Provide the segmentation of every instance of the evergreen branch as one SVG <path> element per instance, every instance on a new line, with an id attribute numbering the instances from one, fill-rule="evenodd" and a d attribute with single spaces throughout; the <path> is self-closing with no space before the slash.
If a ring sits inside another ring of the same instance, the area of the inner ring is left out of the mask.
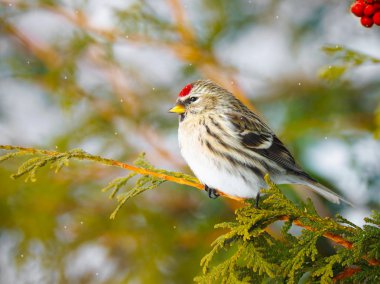
<path id="1" fill-rule="evenodd" d="M 347 240 L 341 236 L 340 235 L 329 232 L 324 232 L 323 235 L 326 238 L 348 249 L 353 249 L 353 243 Z M 292 221 L 294 225 L 296 225 L 305 229 L 309 231 L 317 231 L 317 229 L 312 227 L 313 226 L 303 224 L 299 219 L 296 219 L 292 220 L 291 216 L 284 215 L 279 217 L 278 220 L 287 221 Z M 380 260 L 378 260 L 374 258 L 368 258 L 367 256 L 363 256 L 363 259 L 367 261 L 369 265 L 374 266 L 380 266 Z M 344 228 L 349 229 L 349 226 Z"/>
<path id="2" fill-rule="evenodd" d="M 135 172 L 142 175 L 146 175 L 169 181 L 197 188 L 203 190 L 204 186 L 198 182 L 193 177 L 193 181 L 183 178 L 178 177 L 171 175 L 165 174 L 158 170 L 148 169 L 131 165 L 115 160 L 94 155 L 89 154 L 82 150 L 76 149 L 66 153 L 70 153 L 70 158 L 74 158 L 80 160 L 85 160 L 98 162 L 106 165 L 119 167 L 125 169 Z M 58 157 L 64 153 L 56 151 L 47 150 L 43 150 L 18 146 L 6 145 L 0 145 L 0 149 L 7 150 L 15 150 L 23 153 L 36 154 L 40 154 L 53 157 Z"/>
<path id="3" fill-rule="evenodd" d="M 286 274 L 290 283 L 294 283 L 302 269 L 309 261 L 316 262 L 318 253 L 316 246 L 317 239 L 322 236 L 353 252 L 356 260 L 363 259 L 372 267 L 379 266 L 379 247 L 373 244 L 380 233 L 380 229 L 376 226 L 380 223 L 380 214 L 374 213 L 373 218 L 367 218 L 366 222 L 373 225 L 366 225 L 363 230 L 343 218 L 338 218 L 339 222 L 345 223 L 349 226 L 345 226 L 330 218 L 323 218 L 318 215 L 310 201 L 300 208 L 286 198 L 267 175 L 265 179 L 270 188 L 262 191 L 266 194 L 260 204 L 260 209 L 249 205 L 237 211 L 236 223 L 225 223 L 217 226 L 232 230 L 214 242 L 212 252 L 205 257 L 202 262 L 205 274 L 211 273 L 212 277 L 217 279 L 221 275 L 230 275 L 234 270 L 239 271 L 239 276 L 227 276 L 228 279 L 239 279 L 251 271 L 258 274 L 257 279 L 277 277 L 274 271 L 282 269 Z M 112 219 L 127 200 L 143 192 L 154 188 L 166 181 L 190 186 L 201 190 L 205 187 L 194 177 L 179 173 L 156 169 L 141 157 L 132 165 L 115 160 L 89 154 L 82 150 L 76 149 L 66 152 L 62 152 L 7 145 L 0 145 L 0 149 L 14 152 L 6 154 L 0 157 L 0 162 L 23 155 L 39 155 L 43 157 L 32 157 L 22 164 L 12 177 L 16 178 L 26 175 L 26 180 L 34 181 L 36 172 L 40 168 L 48 164 L 55 166 L 57 172 L 72 159 L 93 161 L 106 165 L 123 168 L 132 172 L 125 177 L 116 178 L 105 187 L 103 191 L 112 190 L 110 195 L 111 199 L 131 179 L 137 175 L 141 175 L 131 189 L 117 196 L 118 205 L 111 215 Z M 287 252 L 282 252 L 289 257 L 281 264 L 277 264 L 272 260 L 278 255 L 272 255 L 262 247 L 277 247 L 281 251 L 283 244 L 279 244 L 266 231 L 268 226 L 279 220 L 286 221 L 282 232 L 286 239 L 296 243 L 296 245 L 287 247 Z M 234 256 L 217 267 L 226 270 L 222 273 L 209 272 L 208 268 L 215 254 L 236 244 L 240 244 Z M 327 266 L 316 269 L 313 277 L 321 277 L 321 279 L 331 279 L 333 272 L 333 265 L 339 264 L 343 266 L 352 267 L 353 262 L 342 263 L 344 258 L 337 255 L 328 262 Z M 301 227 L 306 230 L 302 237 L 297 239 L 288 234 L 291 224 Z M 238 263 L 245 262 L 246 267 L 230 262 L 234 260 Z M 256 257 L 254 261 L 247 252 L 254 253 Z M 349 277 L 350 272 L 342 273 L 342 277 Z M 238 199 L 248 204 L 249 200 Z M 232 196 L 221 194 L 227 197 L 237 199 Z M 206 278 L 202 277 L 198 281 L 202 281 Z"/>
<path id="4" fill-rule="evenodd" d="M 378 257 L 380 253 L 380 226 L 380 215 L 375 211 L 371 217 L 366 219 L 367 224 L 362 229 L 341 217 L 335 219 L 319 217 L 311 202 L 301 205 L 297 205 L 288 200 L 267 176 L 266 180 L 270 189 L 264 190 L 265 194 L 260 203 L 260 208 L 255 208 L 252 204 L 236 210 L 236 221 L 217 225 L 216 227 L 230 230 L 220 237 L 212 244 L 213 248 L 209 254 L 205 256 L 201 263 L 203 267 L 203 275 L 194 279 L 198 282 L 205 283 L 217 282 L 225 278 L 238 283 L 270 283 L 274 282 L 298 283 L 301 278 L 313 278 L 309 282 L 317 281 L 323 283 L 330 283 L 335 280 L 334 275 L 338 279 L 344 279 L 350 277 L 349 281 L 370 282 L 380 276 L 379 262 Z M 323 236 L 342 246 L 335 247 L 335 253 L 328 256 L 323 256 L 316 243 Z M 281 232 L 283 239 L 274 238 L 266 232 L 268 226 L 280 220 L 285 222 Z M 288 232 L 292 224 L 304 228 L 298 236 L 294 236 Z M 225 250 L 230 257 L 218 264 L 211 265 Z"/>
<path id="5" fill-rule="evenodd" d="M 30 155 L 34 155 L 19 166 L 17 172 L 10 177 L 15 178 L 26 176 L 25 181 L 35 181 L 37 170 L 49 164 L 54 168 L 57 173 L 63 166 L 68 165 L 70 159 L 94 161 L 105 165 L 118 167 L 132 171 L 128 176 L 117 178 L 110 182 L 102 191 L 112 190 L 109 198 L 117 198 L 118 204 L 116 208 L 110 216 L 111 219 L 115 218 L 117 212 L 125 203 L 129 199 L 145 191 L 156 188 L 165 181 L 169 181 L 194 187 L 199 189 L 203 189 L 203 185 L 198 182 L 196 178 L 185 174 L 156 169 L 146 161 L 144 159 L 144 155 L 140 156 L 132 165 L 90 154 L 80 149 L 74 149 L 66 152 L 62 152 L 47 150 L 43 150 L 18 146 L 4 145 L 0 145 L 0 149 L 14 152 L 0 156 L 0 162 L 17 156 Z M 126 186 L 127 182 L 137 175 L 140 175 L 135 182 L 134 186 L 125 192 L 116 195 L 121 188 Z"/>
<path id="6" fill-rule="evenodd" d="M 16 152 L 9 153 L 0 157 L 0 162 L 11 158 L 25 154 L 39 154 L 51 157 L 40 160 L 30 159 L 21 166 L 16 174 L 11 177 L 17 178 L 29 172 L 33 173 L 28 179 L 33 181 L 35 172 L 36 169 L 43 166 L 50 161 L 64 161 L 57 165 L 57 171 L 66 163 L 72 158 L 80 160 L 86 160 L 98 162 L 107 165 L 114 166 L 129 170 L 135 173 L 124 178 L 119 178 L 111 182 L 103 191 L 113 188 L 115 189 L 109 197 L 113 197 L 120 188 L 131 178 L 136 174 L 153 177 L 161 180 L 170 181 L 179 184 L 187 185 L 198 189 L 203 190 L 204 186 L 196 180 L 196 178 L 187 176 L 183 178 L 183 174 L 154 169 L 153 167 L 148 168 L 146 164 L 142 167 L 132 165 L 111 159 L 89 154 L 84 151 L 79 149 L 75 149 L 65 153 L 51 150 L 44 150 L 19 146 L 5 145 L 0 145 L 0 149 L 7 150 L 15 150 Z M 277 218 L 277 220 L 288 221 L 292 221 L 293 224 L 310 231 L 314 231 L 318 229 L 306 224 L 304 224 L 299 218 L 293 218 L 289 215 L 280 214 Z M 329 232 L 325 232 L 323 236 L 344 247 L 350 249 L 352 248 L 352 242 L 351 242 L 336 234 Z M 220 195 L 243 202 L 245 200 L 219 192 Z M 368 259 L 368 262 L 372 265 L 380 265 L 379 261 L 375 259 Z M 270 186 L 275 186 L 268 178 L 266 179 Z M 321 222 L 321 220 L 314 220 L 314 223 Z M 350 227 L 344 227 L 344 229 L 348 229 Z"/>
<path id="7" fill-rule="evenodd" d="M 142 167 L 135 166 L 115 160 L 94 155 L 89 154 L 84 151 L 79 149 L 75 149 L 65 153 L 51 150 L 44 150 L 19 146 L 5 145 L 0 145 L 0 149 L 11 151 L 14 150 L 18 152 L 8 154 L 0 158 L 5 160 L 17 155 L 28 154 L 39 154 L 55 158 L 61 158 L 64 156 L 68 156 L 65 158 L 71 158 L 79 160 L 86 160 L 101 163 L 105 165 L 114 166 L 132 171 L 141 175 L 145 175 L 179 184 L 187 185 L 196 188 L 200 190 L 204 190 L 204 186 L 194 177 L 189 176 L 179 173 L 170 172 L 151 168 L 149 169 Z M 243 201 L 243 199 L 225 194 L 219 191 L 219 194 L 228 198 L 240 201 Z M 28 172 L 27 168 L 25 173 L 19 172 L 14 176 L 16 178 Z M 42 164 L 37 166 L 39 167 L 43 166 Z"/>

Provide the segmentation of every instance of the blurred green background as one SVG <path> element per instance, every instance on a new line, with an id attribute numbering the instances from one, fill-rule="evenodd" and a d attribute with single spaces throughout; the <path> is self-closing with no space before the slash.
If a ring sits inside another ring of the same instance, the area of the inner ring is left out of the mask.
<path id="1" fill-rule="evenodd" d="M 292 1 L 224 0 L 112 1 L 88 0 L 0 1 L 0 144 L 22 145 L 64 151 L 75 148 L 81 148 L 91 153 L 131 163 L 142 151 L 154 166 L 176 171 L 191 173 L 180 156 L 177 144 L 177 118 L 167 112 L 183 86 L 199 78 L 208 78 L 227 88 L 262 115 L 296 156 L 297 160 L 314 176 L 356 204 L 355 208 L 333 205 L 307 191 L 283 187 L 285 193 L 292 199 L 312 197 L 322 215 L 331 215 L 338 212 L 359 225 L 372 209 L 379 208 L 380 162 L 380 144 L 377 137 L 380 132 L 380 65 L 375 62 L 355 60 L 356 54 L 330 56 L 321 50 L 324 45 L 343 46 L 380 59 L 380 27 L 365 29 L 349 12 L 350 1 Z M 222 231 L 213 229 L 214 224 L 233 219 L 233 210 L 240 205 L 224 199 L 210 200 L 205 193 L 183 186 L 167 183 L 128 202 L 119 212 L 115 220 L 110 220 L 109 216 L 117 203 L 99 190 L 113 179 L 125 175 L 125 171 L 88 162 L 72 162 L 58 174 L 48 169 L 41 169 L 34 183 L 9 179 L 21 160 L 0 163 L 0 283 L 190 283 L 200 271 L 199 261 L 210 248 L 210 244 Z M 347 72 L 340 77 L 339 70 Z"/>

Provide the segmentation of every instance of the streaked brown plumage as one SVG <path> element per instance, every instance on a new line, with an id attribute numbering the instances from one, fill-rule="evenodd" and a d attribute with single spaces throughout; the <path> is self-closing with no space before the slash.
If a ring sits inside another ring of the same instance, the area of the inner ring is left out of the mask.
<path id="1" fill-rule="evenodd" d="M 170 111 L 180 114 L 180 119 L 178 132 L 179 143 L 182 155 L 200 181 L 205 184 L 205 188 L 212 194 L 214 188 L 230 195 L 245 198 L 255 197 L 260 188 L 267 187 L 264 177 L 268 172 L 272 180 L 276 183 L 304 184 L 331 201 L 337 203 L 343 199 L 311 177 L 298 166 L 291 154 L 268 126 L 254 113 L 228 91 L 209 80 L 200 80 L 186 86 L 181 92 L 177 101 L 177 105 Z"/>

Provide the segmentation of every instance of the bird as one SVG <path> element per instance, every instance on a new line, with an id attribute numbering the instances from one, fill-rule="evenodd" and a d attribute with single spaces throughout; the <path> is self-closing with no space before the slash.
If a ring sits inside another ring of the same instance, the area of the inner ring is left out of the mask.
<path id="1" fill-rule="evenodd" d="M 260 189 L 269 187 L 263 178 L 267 173 L 275 184 L 296 184 L 305 185 L 328 200 L 334 203 L 349 202 L 313 178 L 298 165 L 290 152 L 266 123 L 257 114 L 252 111 L 230 92 L 210 80 L 198 80 L 185 86 L 179 93 L 175 106 L 168 111 L 179 115 L 178 140 L 181 154 L 195 175 L 203 185 L 210 198 L 215 198 L 219 196 L 218 192 L 242 199 L 256 198 L 256 205 L 258 205 L 260 194 Z"/>

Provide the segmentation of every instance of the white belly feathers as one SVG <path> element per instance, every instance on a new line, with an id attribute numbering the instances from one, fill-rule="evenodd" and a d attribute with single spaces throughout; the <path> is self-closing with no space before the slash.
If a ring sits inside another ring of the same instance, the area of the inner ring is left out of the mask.
<path id="1" fill-rule="evenodd" d="M 255 197 L 260 187 L 261 183 L 255 175 L 248 169 L 244 169 L 241 167 L 235 167 L 229 163 L 229 161 L 217 156 L 211 152 L 206 146 L 201 144 L 200 137 L 202 134 L 198 123 L 192 123 L 189 121 L 184 121 L 179 125 L 178 137 L 181 153 L 184 158 L 198 179 L 204 184 L 211 188 L 214 188 L 227 194 L 239 197 L 248 198 Z M 186 123 L 186 137 L 181 129 L 181 125 L 182 123 Z M 190 127 L 192 131 L 188 131 Z M 241 176 L 244 175 L 245 179 Z"/>

